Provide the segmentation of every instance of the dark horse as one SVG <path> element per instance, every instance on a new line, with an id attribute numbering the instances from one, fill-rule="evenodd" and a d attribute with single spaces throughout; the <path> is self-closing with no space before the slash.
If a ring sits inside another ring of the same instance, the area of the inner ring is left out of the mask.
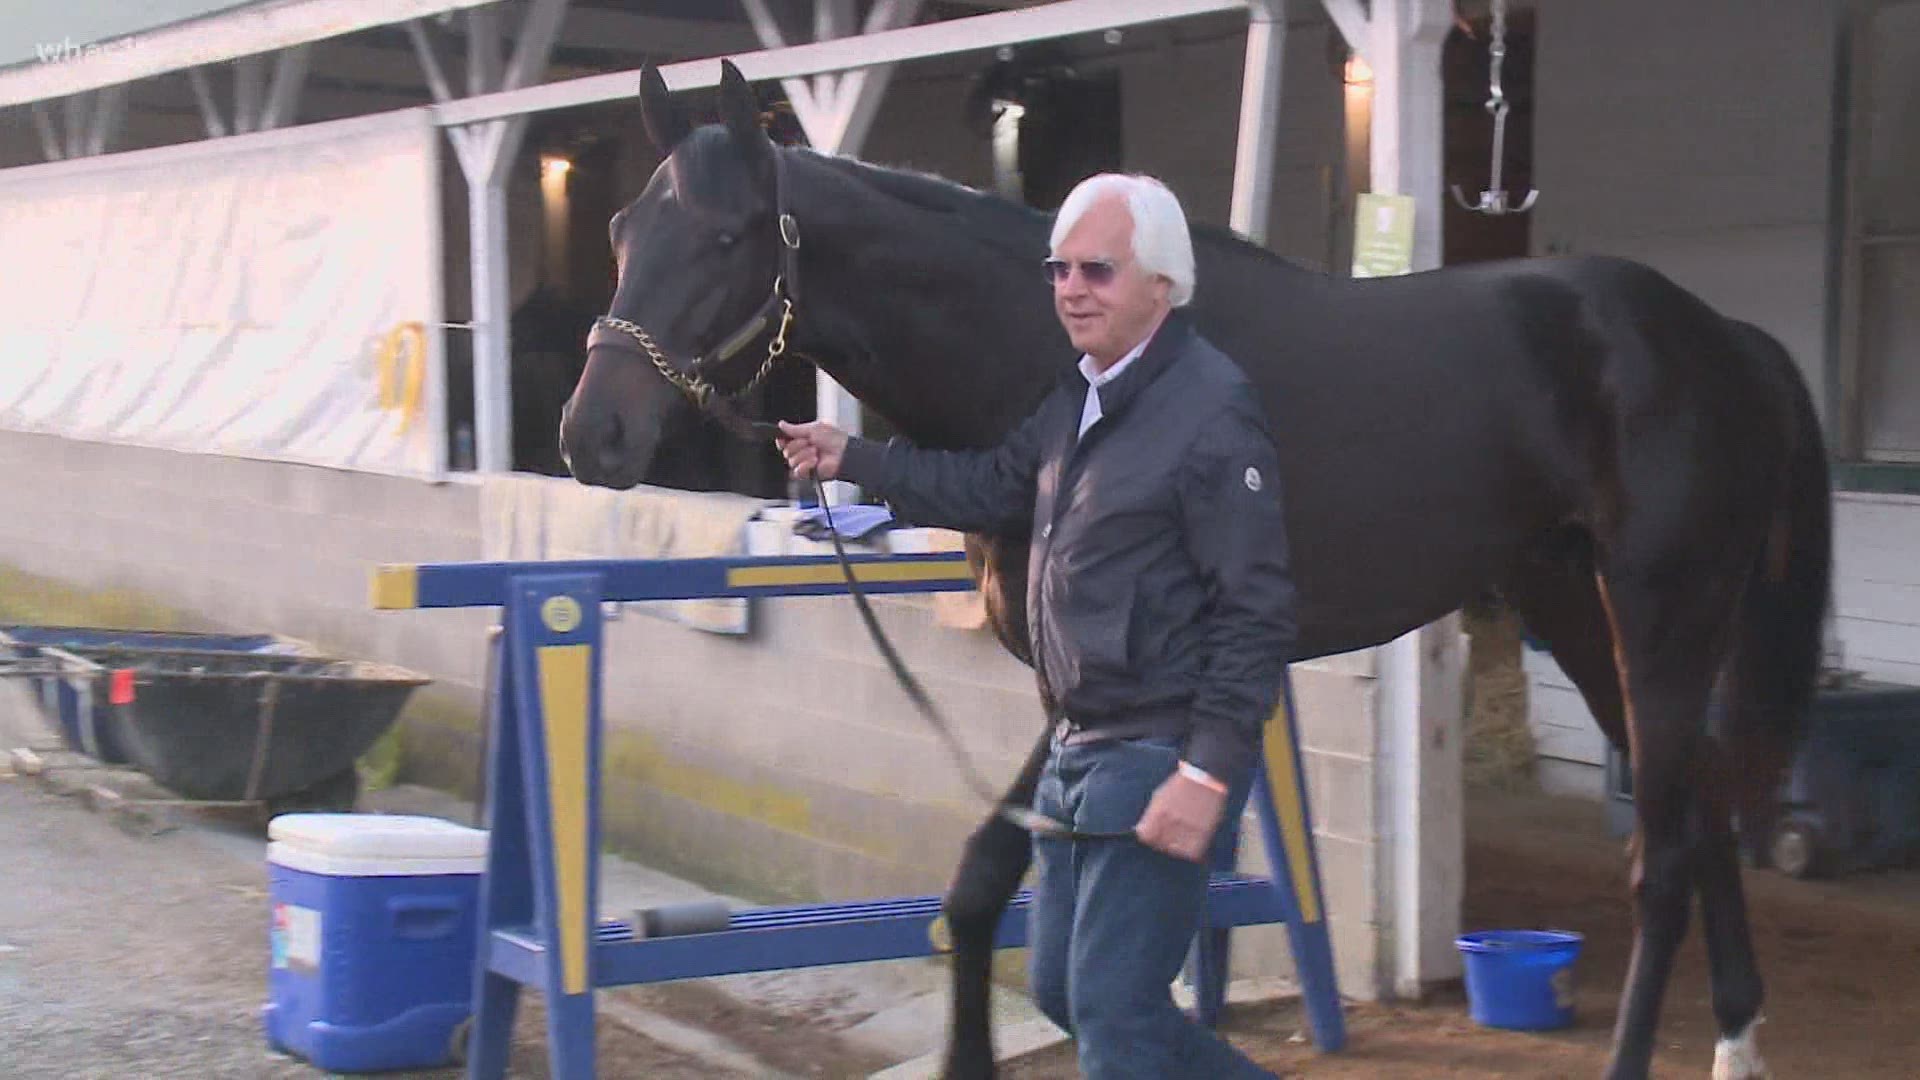
<path id="1" fill-rule="evenodd" d="M 559 419 L 585 368 L 581 346 L 596 317 L 543 282 L 511 314 L 509 347 L 511 391 L 512 469 L 564 478 L 570 474 L 559 443 Z M 676 402 L 661 418 L 661 436 L 644 477 L 646 484 L 696 491 L 733 490 L 774 498 L 787 490 L 780 456 L 765 447 L 746 447 L 689 402 Z M 454 333 L 446 338 L 449 416 L 466 422 L 469 436 L 474 409 L 471 335 Z M 772 400 L 814 397 L 811 378 L 798 370 L 775 372 L 748 404 L 759 407 Z"/>
<path id="2" fill-rule="evenodd" d="M 1732 818 L 1759 823 L 1815 687 L 1830 569 L 1828 461 L 1809 395 L 1788 354 L 1762 331 L 1723 317 L 1649 267 L 1594 256 L 1487 264 L 1355 282 L 1313 273 L 1221 231 L 1196 229 L 1199 330 L 1246 367 L 1263 394 L 1279 442 L 1301 635 L 1296 661 L 1381 644 L 1497 588 L 1578 685 L 1610 741 L 1631 751 L 1637 820 L 1632 881 L 1637 933 L 1607 1074 L 1647 1076 L 1664 988 L 1697 891 L 1701 900 L 1724 1076 L 1760 1074 L 1751 1032 L 1763 995 L 1747 924 Z M 766 357 L 784 299 L 794 303 L 789 343 L 921 446 L 991 446 L 1075 360 L 1037 270 L 1049 242 L 1047 217 L 945 181 L 771 145 L 758 126 L 750 87 L 724 64 L 720 124 L 694 130 L 656 72 L 644 73 L 640 94 L 649 135 L 668 156 L 643 192 L 610 226 L 620 273 L 611 316 L 652 336 L 652 362 L 630 329 L 597 328 L 561 436 L 581 482 L 623 488 L 641 479 L 666 412 L 690 370 L 724 390 L 747 382 Z M 1029 837 L 996 815 L 971 836 L 945 902 L 956 953 L 947 1075 L 993 1075 L 987 1006 L 992 932 L 1029 861 Z M 971 536 L 968 547 L 1001 641 L 1030 663 L 1024 616 L 1025 536 Z M 1048 742 L 1041 737 L 1005 800 L 1027 804 Z M 728 359 L 691 360 L 744 333 L 756 336 Z"/>

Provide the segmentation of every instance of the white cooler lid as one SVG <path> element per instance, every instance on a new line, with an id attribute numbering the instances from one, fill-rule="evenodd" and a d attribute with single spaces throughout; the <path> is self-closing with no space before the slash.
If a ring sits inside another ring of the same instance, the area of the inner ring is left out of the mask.
<path id="1" fill-rule="evenodd" d="M 268 861 L 295 870 L 338 876 L 384 876 L 479 873 L 484 870 L 488 832 L 432 817 L 409 815 L 304 813 L 279 815 L 269 825 Z"/>

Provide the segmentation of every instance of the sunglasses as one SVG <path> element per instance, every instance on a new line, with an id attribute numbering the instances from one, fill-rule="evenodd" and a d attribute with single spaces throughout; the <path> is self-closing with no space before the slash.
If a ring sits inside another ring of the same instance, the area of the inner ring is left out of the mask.
<path id="1" fill-rule="evenodd" d="M 1118 264 L 1110 260 L 1100 259 L 1077 262 L 1050 257 L 1043 260 L 1043 268 L 1046 279 L 1056 286 L 1065 282 L 1077 266 L 1084 283 L 1094 287 L 1104 287 L 1112 282 L 1118 270 Z"/>

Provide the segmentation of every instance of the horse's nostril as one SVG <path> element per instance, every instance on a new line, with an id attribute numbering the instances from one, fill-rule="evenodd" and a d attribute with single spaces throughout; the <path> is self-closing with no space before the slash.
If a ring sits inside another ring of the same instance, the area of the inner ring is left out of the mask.
<path id="1" fill-rule="evenodd" d="M 603 470 L 614 471 L 621 465 L 623 442 L 623 429 L 620 417 L 616 414 L 608 417 L 598 453 L 599 460 Z"/>

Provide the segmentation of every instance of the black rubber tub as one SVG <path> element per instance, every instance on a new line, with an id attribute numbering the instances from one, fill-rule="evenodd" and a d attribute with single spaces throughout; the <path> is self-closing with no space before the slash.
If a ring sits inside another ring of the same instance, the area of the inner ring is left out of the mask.
<path id="1" fill-rule="evenodd" d="M 82 646 L 65 650 L 82 660 L 96 686 L 96 699 L 110 702 L 108 733 L 130 764 L 183 797 L 205 800 L 277 800 L 316 789 L 356 787 L 354 763 L 396 720 L 413 692 L 432 680 L 418 673 L 390 665 L 328 657 L 159 648 Z"/>

